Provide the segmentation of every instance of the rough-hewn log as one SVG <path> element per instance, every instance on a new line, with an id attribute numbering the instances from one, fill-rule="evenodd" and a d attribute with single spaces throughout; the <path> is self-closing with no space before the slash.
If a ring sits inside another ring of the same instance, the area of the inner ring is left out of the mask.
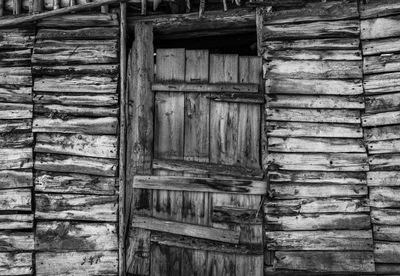
<path id="1" fill-rule="evenodd" d="M 53 118 L 60 118 L 62 119 L 70 117 L 68 116 L 81 117 L 97 117 L 118 116 L 118 108 L 104 107 L 79 107 L 75 106 L 55 105 L 47 105 L 35 104 L 35 114 L 43 114 L 46 116 Z"/>
<path id="2" fill-rule="evenodd" d="M 42 28 L 38 30 L 36 37 L 37 40 L 72 40 L 103 39 L 116 39 L 118 36 L 118 27 L 90 27 L 88 28 L 82 28 L 69 30 L 63 29 L 50 29 Z"/>
<path id="3" fill-rule="evenodd" d="M 31 214 L 1 214 L 0 217 L 0 230 L 4 230 L 23 229 L 29 229 L 33 228 L 33 215 Z"/>
<path id="4" fill-rule="evenodd" d="M 34 236 L 32 232 L 23 232 L 11 231 L 13 232 L 7 231 L 0 231 L 0 250 L 3 251 L 11 251 L 34 250 Z M 0 264 L 2 263 L 1 256 L 0 258 Z M 1 264 L 0 266 L 0 274 L 1 272 Z M 9 275 L 8 272 L 7 275 Z"/>
<path id="5" fill-rule="evenodd" d="M 266 102 L 266 106 L 272 108 L 294 108 L 317 109 L 365 109 L 365 104 L 363 98 L 356 96 L 324 96 L 316 95 L 308 96 L 298 95 L 288 95 L 270 94 L 267 98 Z"/>
<path id="6" fill-rule="evenodd" d="M 352 61 L 357 60 L 361 60 L 362 58 L 360 50 L 281 50 L 277 51 L 269 50 L 264 52 L 263 57 L 267 60 L 279 59 L 286 60 L 327 60 L 325 61 L 343 60 Z"/>
<path id="7" fill-rule="evenodd" d="M 364 57 L 364 58 L 363 68 L 364 74 L 373 74 L 384 73 L 395 72 L 400 70 L 400 55 L 396 54 L 383 54 L 379 56 L 368 56 Z"/>
<path id="8" fill-rule="evenodd" d="M 270 183 L 298 183 L 321 184 L 329 184 L 362 185 L 366 184 L 366 172 L 312 172 L 308 171 L 302 172 L 291 171 L 287 172 L 283 171 L 268 171 L 268 179 Z"/>
<path id="9" fill-rule="evenodd" d="M 369 154 L 391 153 L 400 153 L 400 140 L 396 139 L 398 140 L 377 141 L 373 142 L 368 142 L 367 145 Z"/>
<path id="10" fill-rule="evenodd" d="M 24 148 L 1 148 L 0 151 L 0 170 L 17 169 L 21 169 L 32 168 L 33 164 L 33 159 L 32 148 L 28 147 Z"/>
<path id="11" fill-rule="evenodd" d="M 35 33 L 33 29 L 29 28 L 22 28 L 18 29 L 2 29 L 2 34 L 0 38 L 0 49 L 8 49 L 12 50 L 21 49 L 32 48 L 34 39 L 35 39 Z"/>
<path id="12" fill-rule="evenodd" d="M 28 119 L 32 118 L 33 106 L 32 104 L 9 103 L 8 103 L 0 103 L 0 119 Z"/>
<path id="13" fill-rule="evenodd" d="M 364 78 L 364 87 L 366 95 L 371 94 L 379 94 L 393 92 L 398 92 L 400 89 L 400 73 L 396 72 L 397 73 L 391 73 L 372 75 L 366 75 Z"/>
<path id="14" fill-rule="evenodd" d="M 372 209 L 371 212 L 371 219 L 373 224 L 388 225 L 398 225 L 400 220 L 400 210 L 392 209 Z"/>
<path id="15" fill-rule="evenodd" d="M 374 236 L 376 240 L 381 241 L 387 241 L 392 242 L 394 241 L 399 242 L 400 240 L 400 226 L 395 226 L 377 225 L 373 225 Z"/>
<path id="16" fill-rule="evenodd" d="M 375 172 L 369 171 L 371 172 L 367 172 L 367 180 L 368 186 L 400 186 L 400 172 L 394 171 L 383 171 L 379 172 L 379 171 Z"/>
<path id="17" fill-rule="evenodd" d="M 78 65 L 56 65 L 58 66 L 50 65 L 39 65 L 35 64 L 32 68 L 32 73 L 38 76 L 44 75 L 51 76 L 76 75 L 85 75 L 104 76 L 108 77 L 112 76 L 116 76 L 118 72 L 119 66 L 118 64 L 110 64 L 82 65 L 76 64 Z"/>
<path id="18" fill-rule="evenodd" d="M 381 54 L 397 52 L 400 51 L 400 47 L 399 38 L 388 38 L 386 39 L 370 40 L 362 41 L 362 45 L 363 53 L 364 56 Z"/>
<path id="19" fill-rule="evenodd" d="M 375 114 L 371 114 L 363 115 L 362 120 L 362 125 L 366 127 L 376 126 L 380 126 L 398 124 L 400 123 L 400 111 L 393 111 L 391 112 L 387 112 Z"/>
<path id="20" fill-rule="evenodd" d="M 368 190 L 367 186 L 361 185 L 339 185 L 325 184 L 321 185 L 309 184 L 270 184 L 270 194 L 273 199 L 291 199 L 314 198 L 343 197 L 364 197 L 368 195 Z"/>
<path id="21" fill-rule="evenodd" d="M 31 68 L 29 67 L 0 67 L 0 85 L 12 85 L 31 86 L 32 84 L 32 79 Z"/>
<path id="22" fill-rule="evenodd" d="M 399 187 L 370 187 L 370 195 L 369 193 L 370 204 L 372 207 L 381 208 L 399 208 L 400 206 L 400 191 Z"/>
<path id="23" fill-rule="evenodd" d="M 398 242 L 380 242 L 376 241 L 375 244 L 374 250 L 375 260 L 377 263 L 395 263 L 399 264 L 400 262 L 400 243 Z"/>
<path id="24" fill-rule="evenodd" d="M 33 266 L 32 253 L 0 253 L 0 273 L 4 275 L 30 275 L 32 272 Z"/>
<path id="25" fill-rule="evenodd" d="M 400 11 L 400 3 L 396 0 L 368 0 L 367 2 L 360 5 L 360 12 L 361 18 L 372 18 L 385 16 L 393 14 L 398 14 Z"/>
<path id="26" fill-rule="evenodd" d="M 361 39 L 365 40 L 368 39 L 374 39 L 392 37 L 397 37 L 400 33 L 398 26 L 400 19 L 400 15 L 388 17 L 369 19 L 365 20 L 361 20 Z"/>
<path id="27" fill-rule="evenodd" d="M 48 194 L 35 194 L 36 204 L 36 210 L 35 217 L 39 219 L 46 219 L 55 220 L 59 219 L 66 220 L 102 221 L 115 222 L 117 221 L 117 196 L 84 195 L 70 195 Z"/>
<path id="28" fill-rule="evenodd" d="M 391 111 L 395 111 L 400 109 L 400 93 L 389 93 L 391 94 L 387 94 L 370 96 L 365 97 L 366 110 L 366 113 L 378 113 Z"/>
<path id="29" fill-rule="evenodd" d="M 24 49 L 22 50 L 4 51 L 0 52 L 0 65 L 5 67 L 10 66 L 10 67 L 19 66 L 30 66 L 31 62 L 31 49 Z"/>
<path id="30" fill-rule="evenodd" d="M 0 189 L 21 188 L 26 188 L 31 187 L 33 186 L 32 175 L 32 171 L 28 170 L 24 171 L 10 170 L 1 170 L 0 173 Z"/>
<path id="31" fill-rule="evenodd" d="M 103 107 L 112 106 L 116 106 L 118 102 L 118 95 L 114 94 L 110 94 L 76 95 L 53 94 L 35 93 L 33 100 L 36 104 L 59 104 L 75 106 L 96 106 Z"/>
<path id="32" fill-rule="evenodd" d="M 264 41 L 260 44 L 268 50 L 274 51 L 283 50 L 352 50 L 359 50 L 359 43 L 360 43 L 358 38 L 326 38 L 324 39 L 303 39 L 291 40 L 287 41 L 283 40 Z"/>
<path id="33" fill-rule="evenodd" d="M 11 86 L 4 86 L 0 87 L 0 100 L 4 102 L 21 103 L 27 103 L 32 102 L 32 89 L 31 87 Z"/>
<path id="34" fill-rule="evenodd" d="M 179 14 L 159 16 L 133 17 L 128 17 L 128 26 L 129 32 L 132 32 L 134 26 L 138 21 L 151 22 L 154 29 L 154 34 L 157 39 L 197 38 L 197 37 L 213 35 L 235 34 L 236 35 L 241 32 L 255 32 L 256 22 L 255 9 L 249 8 L 243 9 L 236 9 L 225 12 L 221 11 L 212 11 L 206 12 L 200 19 L 198 13 L 183 14 Z"/>
<path id="35" fill-rule="evenodd" d="M 2 140 L 0 140 L 0 148 L 24 148 L 32 146 L 33 140 L 33 134 L 31 133 L 14 133 L 10 132 L 12 133 L 6 133 L 2 135 L 1 134 Z"/>
<path id="36" fill-rule="evenodd" d="M 32 194 L 30 189 L 12 189 L 10 190 L 5 190 L 0 192 L 0 211 L 32 211 L 32 202 L 31 198 Z"/>

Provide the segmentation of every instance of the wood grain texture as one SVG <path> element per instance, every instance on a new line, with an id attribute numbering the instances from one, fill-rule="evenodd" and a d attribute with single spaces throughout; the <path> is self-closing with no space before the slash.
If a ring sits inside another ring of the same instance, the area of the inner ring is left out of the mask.
<path id="1" fill-rule="evenodd" d="M 117 15 L 113 13 L 102 14 L 96 13 L 98 14 L 77 14 L 69 15 L 71 14 L 60 15 L 55 18 L 52 17 L 41 20 L 38 24 L 39 27 L 54 28 L 76 27 L 81 28 L 83 24 L 86 27 L 92 26 L 93 27 L 109 27 L 118 26 Z"/>
<path id="2" fill-rule="evenodd" d="M 18 149 L 22 148 L 31 147 L 33 143 L 33 134 L 31 133 L 14 133 L 10 132 L 12 133 L 7 133 L 2 135 L 2 141 L 0 141 L 0 148 L 13 148 Z"/>
<path id="3" fill-rule="evenodd" d="M 343 184 L 364 185 L 367 183 L 366 176 L 367 173 L 363 172 L 327 172 L 293 171 L 268 171 L 268 179 L 270 183 L 283 183 L 281 184 L 290 183 L 300 183 L 319 184 Z"/>
<path id="4" fill-rule="evenodd" d="M 398 79 L 400 75 L 400 73 L 396 72 L 397 73 L 389 73 L 373 75 L 366 75 L 364 78 L 364 87 L 366 95 L 379 94 L 394 92 L 398 92 L 399 90 L 400 83 Z"/>
<path id="5" fill-rule="evenodd" d="M 400 127 L 399 125 L 391 125 L 387 126 L 381 126 L 370 128 L 364 128 L 364 132 L 365 140 L 370 141 L 382 141 L 386 140 L 399 139 L 400 137 L 399 133 Z"/>
<path id="6" fill-rule="evenodd" d="M 33 178 L 31 170 L 4 170 L 0 171 L 0 189 L 21 188 L 28 188 L 33 186 L 33 182 L 32 178 Z"/>
<path id="7" fill-rule="evenodd" d="M 34 219 L 32 214 L 1 214 L 0 217 L 0 230 L 4 230 L 25 229 L 32 229 L 33 227 L 33 219 Z"/>
<path id="8" fill-rule="evenodd" d="M 36 75 L 56 76 L 67 75 L 91 75 L 104 76 L 108 77 L 117 75 L 119 67 L 119 64 L 102 64 L 88 65 L 86 64 L 82 65 L 78 64 L 64 65 L 48 65 L 34 64 L 32 68 L 32 72 Z"/>
<path id="9" fill-rule="evenodd" d="M 68 220 L 77 220 L 100 221 L 116 222 L 117 218 L 117 196 L 82 195 L 70 195 L 48 194 L 40 194 L 35 194 L 36 208 L 35 217 L 38 219 L 50 219 L 55 220 L 59 219 Z"/>
<path id="10" fill-rule="evenodd" d="M 400 151 L 400 141 L 398 140 L 385 140 L 387 141 L 382 141 L 368 142 L 367 147 L 368 145 L 368 150 L 370 154 L 390 153 L 399 153 Z"/>
<path id="11" fill-rule="evenodd" d="M 33 106 L 32 104 L 28 104 L 10 103 L 0 103 L 0 118 L 1 120 L 8 119 L 30 119 L 32 118 Z"/>
<path id="12" fill-rule="evenodd" d="M 70 30 L 66 29 L 42 28 L 39 29 L 36 36 L 36 39 L 41 40 L 51 39 L 52 40 L 68 40 L 72 39 L 76 40 L 99 39 L 116 39 L 118 34 L 118 28 L 114 27 L 89 27 L 87 28 L 75 28 Z"/>
<path id="13" fill-rule="evenodd" d="M 365 100 L 366 110 L 365 108 L 366 113 L 379 113 L 384 112 L 395 111 L 400 109 L 400 93 L 391 93 L 389 94 L 378 95 L 368 96 L 365 99 Z"/>
<path id="14" fill-rule="evenodd" d="M 360 14 L 361 18 L 371 18 L 380 17 L 393 14 L 397 14 L 400 10 L 400 6 L 398 2 L 395 0 L 386 0 L 382 1 L 376 0 L 370 0 L 360 6 Z"/>
<path id="15" fill-rule="evenodd" d="M 14 86 L 3 86 L 1 87 L 0 88 L 0 100 L 3 102 L 28 103 L 32 101 L 32 89 L 31 87 L 27 87 L 19 86 L 18 87 Z"/>
<path id="16" fill-rule="evenodd" d="M 270 184 L 269 188 L 273 199 L 292 199 L 299 198 L 297 199 L 308 198 L 317 198 L 340 197 L 366 197 L 368 194 L 368 190 L 367 186 L 361 185 L 338 185 L 322 184 L 318 185 L 312 184 Z"/>
<path id="17" fill-rule="evenodd" d="M 373 224 L 386 225 L 400 225 L 399 221 L 400 217 L 400 210 L 392 209 L 372 209 L 371 212 L 371 220 Z"/>
<path id="18" fill-rule="evenodd" d="M 361 52 L 358 50 L 279 50 L 277 51 L 271 50 L 265 51 L 263 55 L 264 59 L 269 60 L 277 59 L 288 60 L 325 60 L 329 61 L 340 60 L 346 60 L 350 61 L 355 60 L 362 60 Z"/>
<path id="19" fill-rule="evenodd" d="M 0 231 L 0 250 L 3 251 L 25 251 L 34 250 L 34 236 L 32 232 L 4 231 Z M 1 262 L 1 256 L 0 258 L 0 264 Z M 0 267 L 1 268 L 1 264 Z M 1 273 L 1 269 L 0 270 Z"/>
<path id="20" fill-rule="evenodd" d="M 361 20 L 361 36 L 360 34 L 361 39 L 374 39 L 392 37 L 398 36 L 400 33 L 399 29 L 397 28 L 400 17 L 398 15 L 394 16 L 380 18 L 376 18 L 364 20 Z"/>
<path id="21" fill-rule="evenodd" d="M 399 70 L 400 70 L 400 55 L 389 53 L 387 54 L 382 54 L 378 56 L 368 56 L 364 57 L 363 70 L 364 74 L 371 74 L 386 73 L 395 72 Z"/>
<path id="22" fill-rule="evenodd" d="M 301 39 L 300 37 L 295 40 L 282 40 L 262 41 L 260 45 L 268 50 L 274 51 L 283 50 L 344 50 L 359 49 L 359 38 L 334 38 L 312 39 Z"/>
<path id="23" fill-rule="evenodd" d="M 4 253 L 0 253 L 0 273 L 10 275 L 29 275 L 32 273 L 33 269 L 32 253 L 6 253 L 2 252 Z"/>
<path id="24" fill-rule="evenodd" d="M 80 117 L 78 116 L 87 117 L 100 117 L 113 116 L 117 116 L 119 111 L 117 108 L 103 107 L 81 107 L 61 105 L 47 105 L 35 104 L 35 115 L 44 116 L 50 117 L 55 119 L 58 118 L 64 119 L 73 116 Z"/>
<path id="25" fill-rule="evenodd" d="M 14 189 L 10 190 L 5 190 L 0 193 L 0 211 L 31 211 L 32 209 L 32 200 L 31 198 L 32 194 L 30 189 Z"/>
<path id="26" fill-rule="evenodd" d="M 361 97 L 341 96 L 315 96 L 281 95 L 272 94 L 267 97 L 266 102 L 266 106 L 272 108 L 293 108 L 316 109 L 365 109 L 365 103 Z"/>
<path id="27" fill-rule="evenodd" d="M 373 170 L 387 170 L 385 171 L 394 170 L 398 170 L 400 167 L 400 154 L 395 153 L 397 154 L 388 154 L 372 155 L 369 159 L 370 169 Z"/>
<path id="28" fill-rule="evenodd" d="M 31 49 L 20 49 L 22 50 L 4 51 L 0 52 L 0 65 L 5 67 L 8 66 L 12 67 L 15 66 L 30 66 L 31 62 Z"/>
<path id="29" fill-rule="evenodd" d="M 374 172 L 370 171 L 371 172 L 367 172 L 367 180 L 368 186 L 399 186 L 400 184 L 400 173 L 395 171 L 378 171 Z"/>
<path id="30" fill-rule="evenodd" d="M 31 68 L 29 67 L 3 67 L 1 68 L 0 69 L 0 85 L 15 85 L 28 86 L 32 86 L 32 79 Z"/>
<path id="31" fill-rule="evenodd" d="M 0 133 L 18 132 L 21 131 L 31 131 L 32 127 L 32 120 L 30 119 L 24 119 L 20 120 L 16 119 L 14 120 L 0 120 Z"/>
<path id="32" fill-rule="evenodd" d="M 98 107 L 115 106 L 118 102 L 118 96 L 111 94 L 75 95 L 56 94 L 42 93 L 35 93 L 33 100 L 35 104 L 49 104 L 79 106 L 100 106 Z"/>
<path id="33" fill-rule="evenodd" d="M 19 169 L 23 169 L 32 168 L 33 166 L 33 157 L 32 148 L 25 147 L 23 148 L 1 148 L 0 151 L 0 170 Z"/>
<path id="34" fill-rule="evenodd" d="M 73 117 L 61 119 L 59 118 L 53 118 L 55 119 L 39 116 L 33 120 L 33 125 L 32 132 L 47 132 L 70 133 L 95 134 L 116 134 L 118 127 L 118 118 L 114 117 L 93 118 L 83 117 Z"/>
<path id="35" fill-rule="evenodd" d="M 398 52 L 400 50 L 399 43 L 399 38 L 386 38 L 384 39 L 372 40 L 368 40 L 362 41 L 362 45 L 363 53 L 364 56 L 375 55 L 390 53 Z"/>
<path id="36" fill-rule="evenodd" d="M 376 242 L 375 245 L 374 249 L 375 261 L 378 263 L 400 263 L 400 243 L 394 242 Z"/>
<path id="37" fill-rule="evenodd" d="M 400 189 L 397 187 L 372 187 L 371 186 L 369 195 L 370 203 L 371 207 L 384 208 L 399 208 L 400 206 Z"/>
<path id="38" fill-rule="evenodd" d="M 396 242 L 400 241 L 400 227 L 398 226 L 392 226 L 378 225 L 374 225 L 373 227 L 374 235 L 375 239 L 379 241 L 387 241 L 391 242 L 395 241 Z"/>

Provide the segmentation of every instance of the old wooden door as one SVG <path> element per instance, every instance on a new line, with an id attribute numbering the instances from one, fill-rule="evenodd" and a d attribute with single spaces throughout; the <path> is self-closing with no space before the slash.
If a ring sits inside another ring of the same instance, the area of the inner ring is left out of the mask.
<path id="1" fill-rule="evenodd" d="M 266 191 L 260 160 L 261 120 L 261 106 L 265 100 L 260 89 L 261 61 L 259 57 L 218 54 L 210 54 L 208 50 L 156 49 L 155 79 L 151 86 L 154 99 L 154 122 L 153 131 L 154 145 L 153 160 L 147 174 L 135 175 L 133 179 L 133 199 L 131 221 L 127 249 L 127 273 L 135 275 L 263 275 L 263 249 L 262 198 Z"/>

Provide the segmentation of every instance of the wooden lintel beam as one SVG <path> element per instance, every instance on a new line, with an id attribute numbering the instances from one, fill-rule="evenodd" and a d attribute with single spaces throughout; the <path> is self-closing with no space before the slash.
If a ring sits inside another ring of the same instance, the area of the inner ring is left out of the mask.
<path id="1" fill-rule="evenodd" d="M 218 93 L 225 92 L 229 92 L 236 93 L 234 92 L 245 93 L 258 93 L 258 84 L 216 84 L 194 83 L 154 83 L 152 86 L 152 90 L 155 91 L 181 92 L 206 92 L 204 93 L 214 92 Z"/>
<path id="2" fill-rule="evenodd" d="M 36 14 L 20 16 L 20 17 L 10 17 L 0 20 L 0 28 L 8 27 L 31 22 L 39 20 L 58 15 L 60 15 L 72 12 L 78 12 L 89 9 L 101 6 L 106 5 L 123 2 L 126 0 L 100 0 L 97 2 L 92 2 L 68 7 Z"/>

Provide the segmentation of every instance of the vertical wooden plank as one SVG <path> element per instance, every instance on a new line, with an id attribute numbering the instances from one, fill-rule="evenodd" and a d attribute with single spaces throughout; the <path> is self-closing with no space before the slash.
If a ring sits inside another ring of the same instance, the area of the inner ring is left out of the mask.
<path id="1" fill-rule="evenodd" d="M 39 13 L 43 12 L 44 4 L 43 0 L 33 0 L 33 12 L 34 14 Z"/>
<path id="2" fill-rule="evenodd" d="M 0 0 L 0 16 L 3 16 L 4 12 L 4 1 L 6 0 Z"/>
<path id="3" fill-rule="evenodd" d="M 215 252 L 210 252 L 212 251 L 208 252 L 207 269 L 207 275 L 229 276 L 235 276 L 236 271 L 235 260 L 235 256 L 230 254 Z"/>
<path id="4" fill-rule="evenodd" d="M 149 259 L 150 251 L 150 231 L 138 228 L 134 228 L 129 234 L 127 241 L 127 263 L 126 272 L 135 275 L 150 275 L 150 257 Z M 120 275 L 126 275 L 125 273 L 121 274 L 120 270 Z"/>
<path id="5" fill-rule="evenodd" d="M 181 275 L 181 269 L 182 251 L 180 248 L 164 246 L 165 245 L 152 244 L 151 249 L 151 275 L 154 276 L 177 275 Z"/>
<path id="6" fill-rule="evenodd" d="M 206 274 L 207 262 L 207 253 L 208 252 L 199 250 L 183 249 L 182 254 L 182 262 L 181 275 L 188 276 L 197 276 L 208 275 Z"/>
<path id="7" fill-rule="evenodd" d="M 53 0 L 53 9 L 56 10 L 60 8 L 60 4 L 61 0 Z"/>
<path id="8" fill-rule="evenodd" d="M 19 15 L 21 12 L 22 1 L 20 0 L 13 0 L 13 15 Z"/>
<path id="9" fill-rule="evenodd" d="M 127 78 L 128 100 L 128 114 L 129 118 L 127 126 L 127 140 L 126 163 L 126 183 L 132 183 L 134 175 L 139 174 L 151 174 L 151 166 L 153 151 L 153 118 L 154 98 L 150 87 L 154 77 L 154 60 L 153 37 L 153 30 L 152 25 L 144 23 L 137 23 L 134 27 L 135 39 L 133 43 L 131 52 L 129 56 Z M 148 190 L 133 190 L 131 185 L 126 185 L 125 190 L 125 213 L 124 230 L 126 234 L 129 226 L 132 219 L 131 212 L 137 212 L 141 214 L 152 214 L 152 209 L 151 205 L 152 199 L 152 193 Z M 149 271 L 150 256 L 145 254 L 137 254 L 133 250 L 128 250 L 126 256 L 127 263 L 126 266 L 131 271 Z M 143 234 L 138 237 L 135 243 L 140 244 L 145 248 L 150 248 L 149 231 L 143 230 Z"/>
<path id="10" fill-rule="evenodd" d="M 104 5 L 102 6 L 101 7 L 101 13 L 109 13 L 109 5 Z"/>

